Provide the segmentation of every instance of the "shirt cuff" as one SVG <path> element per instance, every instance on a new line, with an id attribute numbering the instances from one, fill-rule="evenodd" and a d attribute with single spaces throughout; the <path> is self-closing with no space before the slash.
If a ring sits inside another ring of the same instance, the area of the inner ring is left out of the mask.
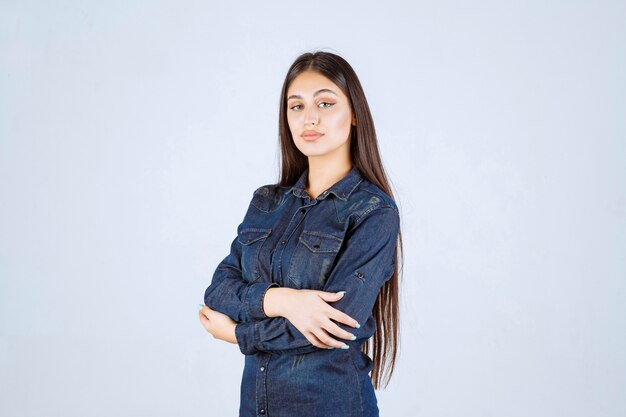
<path id="1" fill-rule="evenodd" d="M 257 339 L 256 332 L 258 331 L 257 326 L 258 322 L 241 322 L 236 325 L 235 330 L 236 339 L 241 352 L 245 355 L 250 355 L 255 354 L 257 350 L 255 346 Z"/>
<path id="2" fill-rule="evenodd" d="M 254 283 L 249 286 L 245 299 L 246 304 L 250 320 L 262 320 L 268 318 L 263 309 L 263 303 L 265 294 L 270 287 L 279 287 L 278 283 Z"/>

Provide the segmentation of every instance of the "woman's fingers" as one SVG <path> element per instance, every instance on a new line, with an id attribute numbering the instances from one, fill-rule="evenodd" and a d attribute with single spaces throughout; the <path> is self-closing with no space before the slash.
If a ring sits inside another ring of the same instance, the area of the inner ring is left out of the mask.
<path id="1" fill-rule="evenodd" d="M 345 295 L 346 291 L 340 291 L 336 293 L 328 292 L 326 291 L 314 290 L 320 298 L 327 302 L 335 302 L 341 299 Z"/>
<path id="2" fill-rule="evenodd" d="M 208 308 L 209 307 L 205 307 L 202 309 L 198 311 L 200 312 L 198 312 L 200 320 L 204 323 L 205 322 L 209 322 L 210 320 L 210 313 L 213 311 Z"/>
<path id="3" fill-rule="evenodd" d="M 305 337 L 315 346 L 323 349 L 327 349 L 329 347 L 322 342 L 321 342 L 317 336 L 312 332 L 306 332 Z"/>
<path id="4" fill-rule="evenodd" d="M 341 311 L 335 308 L 331 307 L 331 311 L 328 316 L 338 322 L 343 323 L 349 326 L 356 328 L 360 328 L 360 324 L 354 319 L 348 315 Z"/>
<path id="5" fill-rule="evenodd" d="M 329 320 L 326 326 L 325 327 L 326 329 L 330 334 L 346 340 L 355 340 L 356 336 L 352 333 L 343 329 L 340 327 L 335 323 L 330 320 Z"/>
<path id="6" fill-rule="evenodd" d="M 200 321 L 203 326 L 207 332 L 211 334 L 215 338 L 217 337 L 214 333 L 214 324 L 211 320 L 212 315 L 215 311 L 211 309 L 207 306 L 202 307 L 198 312 Z"/>
<path id="7" fill-rule="evenodd" d="M 327 304 L 330 308 L 330 312 L 329 317 L 337 321 L 345 324 L 352 327 L 356 328 L 360 328 L 360 324 L 354 319 L 348 315 L 337 309 Z M 341 300 L 346 294 L 346 291 L 340 291 L 336 293 L 329 292 L 323 291 L 315 291 L 326 303 L 330 303 Z"/>
<path id="8" fill-rule="evenodd" d="M 321 342 L 325 344 L 327 348 L 328 347 L 340 348 L 346 344 L 338 340 L 337 340 L 329 335 L 325 328 L 319 328 L 315 334 Z M 333 323 L 328 320 L 324 327 L 328 328 L 333 326 L 338 327 Z"/>
<path id="9" fill-rule="evenodd" d="M 205 329 L 208 332 L 215 337 L 211 331 L 211 323 L 210 321 L 202 311 L 199 311 L 199 318 L 202 325 Z"/>

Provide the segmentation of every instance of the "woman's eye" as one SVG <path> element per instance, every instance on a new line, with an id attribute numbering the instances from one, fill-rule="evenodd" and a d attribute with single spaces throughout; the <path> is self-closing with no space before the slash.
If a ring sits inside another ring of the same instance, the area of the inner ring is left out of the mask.
<path id="1" fill-rule="evenodd" d="M 335 105 L 335 103 L 323 102 L 321 102 L 320 105 L 328 105 L 326 106 L 322 106 L 323 108 L 327 108 L 331 107 Z M 301 105 L 295 105 L 289 108 L 292 110 L 299 110 L 298 107 L 301 107 Z"/>

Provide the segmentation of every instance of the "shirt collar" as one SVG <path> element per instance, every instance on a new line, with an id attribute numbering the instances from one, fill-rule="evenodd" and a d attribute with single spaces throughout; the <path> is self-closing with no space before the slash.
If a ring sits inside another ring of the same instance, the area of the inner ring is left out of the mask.
<path id="1" fill-rule="evenodd" d="M 347 200 L 356 187 L 364 178 L 362 174 L 354 164 L 351 170 L 342 179 L 320 194 L 317 198 L 317 200 L 323 200 L 328 194 L 332 193 L 342 200 Z M 308 176 L 308 167 L 307 167 L 293 186 L 288 191 L 299 197 L 307 197 L 308 195 L 305 190 Z"/>

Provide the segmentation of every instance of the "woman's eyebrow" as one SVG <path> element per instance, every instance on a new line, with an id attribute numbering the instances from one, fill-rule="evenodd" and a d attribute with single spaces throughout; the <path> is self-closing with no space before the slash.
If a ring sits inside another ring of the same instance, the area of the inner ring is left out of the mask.
<path id="1" fill-rule="evenodd" d="M 333 93 L 331 94 L 338 95 L 333 91 L 329 89 L 325 88 L 323 89 L 318 90 L 314 93 L 314 97 L 321 93 L 326 92 Z M 299 95 L 291 95 L 286 99 L 289 100 L 293 98 L 297 99 L 301 99 L 303 97 Z"/>

